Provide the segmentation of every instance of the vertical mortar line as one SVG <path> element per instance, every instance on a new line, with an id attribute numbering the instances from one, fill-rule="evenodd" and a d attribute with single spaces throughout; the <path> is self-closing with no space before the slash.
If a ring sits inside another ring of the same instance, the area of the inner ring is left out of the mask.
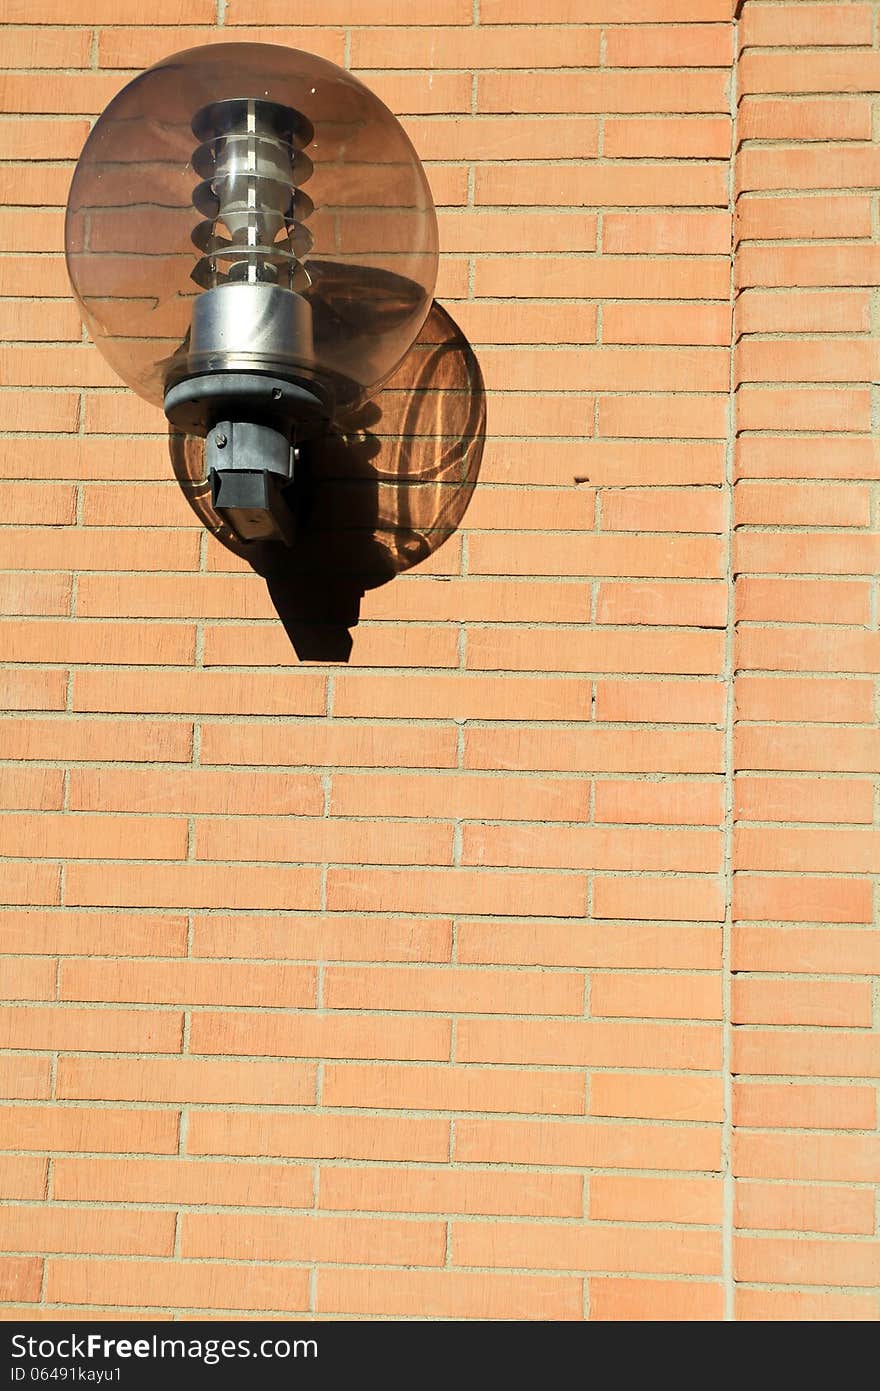
<path id="1" fill-rule="evenodd" d="M 731 997 L 732 993 L 731 962 L 733 866 L 732 861 L 734 779 L 733 761 L 735 604 L 733 543 L 734 535 L 734 463 L 736 428 L 735 317 L 736 286 L 735 210 L 735 178 L 738 130 L 738 12 L 733 22 L 733 56 L 730 81 L 730 155 L 728 177 L 731 245 L 730 264 L 730 369 L 727 442 L 725 464 L 725 489 L 728 506 L 725 565 L 727 604 L 723 677 L 726 691 L 723 767 L 724 784 L 723 866 L 725 913 L 722 928 L 722 1032 L 723 1112 L 721 1146 L 722 1208 L 722 1275 L 725 1321 L 735 1320 L 735 1290 L 733 1249 L 734 1185 L 732 1161 L 733 1129 L 732 1021 Z"/>

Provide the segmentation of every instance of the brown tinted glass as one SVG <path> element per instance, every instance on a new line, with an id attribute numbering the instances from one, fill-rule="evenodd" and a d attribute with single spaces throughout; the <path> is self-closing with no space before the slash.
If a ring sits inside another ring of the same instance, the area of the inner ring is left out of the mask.
<path id="1" fill-rule="evenodd" d="M 70 278 L 91 337 L 118 374 L 140 395 L 160 406 L 167 382 L 202 370 L 188 355 L 194 299 L 206 290 L 248 282 L 268 282 L 307 302 L 308 341 L 291 341 L 283 362 L 238 353 L 239 365 L 257 370 L 285 370 L 326 382 L 340 407 L 354 406 L 377 389 L 398 366 L 421 328 L 431 303 L 437 268 L 437 230 L 432 198 L 418 157 L 397 119 L 362 83 L 334 64 L 297 50 L 262 44 L 217 44 L 175 54 L 135 79 L 107 106 L 86 143 L 74 175 L 67 211 L 66 248 Z"/>

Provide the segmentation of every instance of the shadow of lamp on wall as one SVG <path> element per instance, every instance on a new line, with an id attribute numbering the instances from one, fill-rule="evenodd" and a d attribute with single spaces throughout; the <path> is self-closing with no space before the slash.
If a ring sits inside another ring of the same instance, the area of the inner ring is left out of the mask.
<path id="1" fill-rule="evenodd" d="M 173 55 L 130 82 L 102 113 L 82 151 L 72 182 L 65 227 L 66 263 L 83 318 L 98 349 L 128 386 L 166 412 L 174 472 L 203 523 L 266 578 L 272 600 L 300 656 L 344 661 L 363 592 L 427 557 L 459 523 L 476 480 L 485 429 L 485 401 L 479 367 L 461 331 L 432 298 L 438 263 L 437 220 L 425 174 L 414 148 L 393 114 L 351 74 L 310 54 L 265 44 L 217 44 Z"/>

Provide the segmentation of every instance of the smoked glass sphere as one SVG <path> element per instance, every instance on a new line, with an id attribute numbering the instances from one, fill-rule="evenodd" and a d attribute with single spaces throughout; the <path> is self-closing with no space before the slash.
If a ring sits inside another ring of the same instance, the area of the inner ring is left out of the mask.
<path id="1" fill-rule="evenodd" d="M 234 43 L 202 46 L 169 57 L 130 82 L 102 113 L 89 137 L 75 170 L 67 211 L 66 250 L 70 278 L 87 328 L 100 352 L 132 390 L 159 407 L 173 383 L 217 370 L 257 373 L 315 384 L 336 411 L 372 396 L 399 365 L 420 331 L 432 302 L 438 256 L 436 215 L 424 171 L 407 134 L 387 107 L 354 76 L 322 58 L 276 45 Z"/>

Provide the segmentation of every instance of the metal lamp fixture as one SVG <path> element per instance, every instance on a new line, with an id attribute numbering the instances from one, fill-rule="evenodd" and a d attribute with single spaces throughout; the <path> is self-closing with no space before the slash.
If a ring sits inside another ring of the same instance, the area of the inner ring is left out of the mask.
<path id="1" fill-rule="evenodd" d="M 351 74 L 313 55 L 271 44 L 225 44 L 200 47 L 169 57 L 129 83 L 100 116 L 79 158 L 68 202 L 65 237 L 68 271 L 84 322 L 103 357 L 136 393 L 160 407 L 179 431 L 203 437 L 214 505 L 241 540 L 292 540 L 295 520 L 287 499 L 301 445 L 331 429 L 335 414 L 368 399 L 398 367 L 416 338 L 431 305 L 438 260 L 437 219 L 422 165 L 409 139 L 389 109 Z"/>

